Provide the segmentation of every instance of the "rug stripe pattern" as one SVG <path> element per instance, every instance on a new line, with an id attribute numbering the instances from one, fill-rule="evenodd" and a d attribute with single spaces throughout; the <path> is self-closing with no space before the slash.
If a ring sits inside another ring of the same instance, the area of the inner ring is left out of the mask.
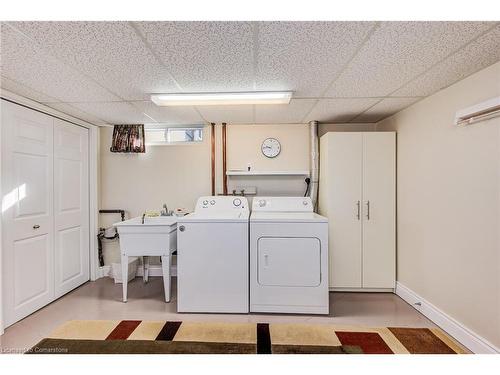
<path id="1" fill-rule="evenodd" d="M 122 320 L 116 327 L 107 337 L 106 340 L 123 340 L 127 339 L 130 335 L 137 327 L 141 322 L 142 321 L 134 320 Z"/>
<path id="2" fill-rule="evenodd" d="M 340 341 L 342 345 L 355 346 L 359 346 L 363 353 L 368 354 L 393 354 L 393 352 L 382 338 L 378 333 L 370 332 L 335 332 Z"/>
<path id="3" fill-rule="evenodd" d="M 403 345 L 413 354 L 455 354 L 456 352 L 433 333 L 429 329 L 425 328 L 415 329 L 417 328 L 389 328 L 390 330 Z"/>
<path id="4" fill-rule="evenodd" d="M 269 328 L 269 324 L 262 323 L 258 323 L 257 326 L 257 354 L 271 354 L 271 341 Z"/>
<path id="5" fill-rule="evenodd" d="M 156 338 L 156 340 L 167 341 L 172 341 L 176 334 L 181 324 L 181 322 L 175 321 L 176 322 L 168 321 L 167 321 L 160 332 Z"/>
<path id="6" fill-rule="evenodd" d="M 223 323 L 206 322 L 202 323 L 173 321 L 153 322 L 133 320 L 121 321 L 69 321 L 54 331 L 48 338 L 44 339 L 26 353 L 32 354 L 43 353 L 100 354 L 269 354 L 445 354 L 466 353 L 462 346 L 438 328 L 383 327 L 379 328 L 313 324 Z"/>

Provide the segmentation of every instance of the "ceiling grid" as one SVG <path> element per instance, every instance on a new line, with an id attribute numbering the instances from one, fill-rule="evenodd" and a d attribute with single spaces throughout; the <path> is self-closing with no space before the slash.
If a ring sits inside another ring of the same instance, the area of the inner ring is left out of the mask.
<path id="1" fill-rule="evenodd" d="M 84 120 L 100 124 L 159 122 L 185 124 L 198 122 L 257 123 L 304 123 L 311 120 L 326 122 L 376 122 L 500 60 L 500 22 L 200 22 L 1 22 L 2 62 L 2 88 L 37 101 Z M 253 105 L 198 107 L 157 107 L 148 100 L 151 93 L 172 92 L 207 92 L 272 91 L 294 91 L 294 96 L 288 105 Z"/>
<path id="2" fill-rule="evenodd" d="M 340 77 L 343 72 L 349 65 L 349 64 L 355 57 L 361 49 L 367 43 L 371 36 L 376 30 L 380 26 L 380 22 L 375 23 L 362 42 L 354 52 L 350 59 L 348 60 L 339 72 L 328 85 L 320 97 L 323 98 L 328 91 L 334 84 L 336 80 Z M 304 122 L 308 115 L 310 115 L 313 110 L 319 102 L 319 98 L 314 104 L 310 110 L 310 111 L 305 114 L 302 120 Z"/>
<path id="3" fill-rule="evenodd" d="M 500 23 L 496 23 L 495 25 L 488 29 L 484 31 L 473 39 L 465 43 L 441 59 L 424 71 L 402 84 L 397 88 L 387 95 L 386 97 L 382 98 L 376 103 L 354 117 L 348 122 L 354 122 L 358 121 L 363 122 L 363 116 L 370 111 L 375 108 L 380 104 L 387 100 L 398 98 L 400 97 L 391 96 L 397 92 L 404 87 L 408 86 L 411 82 L 416 81 L 419 77 L 423 76 L 437 66 L 447 59 L 464 49 L 471 44 L 489 32 L 496 27 Z M 410 100 L 407 104 L 402 106 L 397 110 L 400 111 L 409 106 L 419 100 L 417 96 L 414 101 Z M 377 122 L 383 119 L 383 115 L 379 115 L 379 118 L 369 117 L 370 120 Z"/>

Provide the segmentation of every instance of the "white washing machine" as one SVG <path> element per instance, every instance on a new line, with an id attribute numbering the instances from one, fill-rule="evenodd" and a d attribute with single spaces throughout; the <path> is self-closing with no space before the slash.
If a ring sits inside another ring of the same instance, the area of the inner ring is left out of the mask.
<path id="1" fill-rule="evenodd" d="M 177 285 L 178 291 L 177 300 L 179 312 L 247 313 L 249 309 L 248 262 L 249 212 L 248 201 L 245 197 L 223 196 L 207 196 L 198 199 L 194 213 L 179 218 L 177 226 L 178 230 L 177 239 Z"/>
<path id="2" fill-rule="evenodd" d="M 328 277 L 328 219 L 313 212 L 312 203 L 310 197 L 255 197 L 252 203 L 252 211 L 250 219 L 250 312 L 325 314 L 329 314 Z"/>

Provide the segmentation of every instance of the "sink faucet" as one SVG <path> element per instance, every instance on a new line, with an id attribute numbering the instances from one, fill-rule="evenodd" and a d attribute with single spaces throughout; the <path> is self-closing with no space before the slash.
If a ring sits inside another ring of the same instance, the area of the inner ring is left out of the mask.
<path id="1" fill-rule="evenodd" d="M 166 203 L 163 204 L 163 209 L 161 211 L 161 216 L 173 216 L 173 211 L 169 211 Z"/>

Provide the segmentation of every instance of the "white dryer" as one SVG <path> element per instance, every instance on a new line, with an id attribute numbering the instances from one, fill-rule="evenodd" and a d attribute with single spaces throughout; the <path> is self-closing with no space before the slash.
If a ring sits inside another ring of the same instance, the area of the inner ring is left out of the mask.
<path id="1" fill-rule="evenodd" d="M 310 197 L 254 197 L 252 205 L 252 211 L 250 219 L 250 312 L 256 312 L 329 314 L 328 277 L 328 219 L 313 212 L 312 203 Z"/>
<path id="2" fill-rule="evenodd" d="M 247 313 L 249 309 L 248 263 L 249 213 L 248 201 L 245 197 L 223 196 L 207 196 L 198 199 L 194 213 L 185 216 L 178 219 L 177 250 L 177 303 L 179 312 Z"/>

